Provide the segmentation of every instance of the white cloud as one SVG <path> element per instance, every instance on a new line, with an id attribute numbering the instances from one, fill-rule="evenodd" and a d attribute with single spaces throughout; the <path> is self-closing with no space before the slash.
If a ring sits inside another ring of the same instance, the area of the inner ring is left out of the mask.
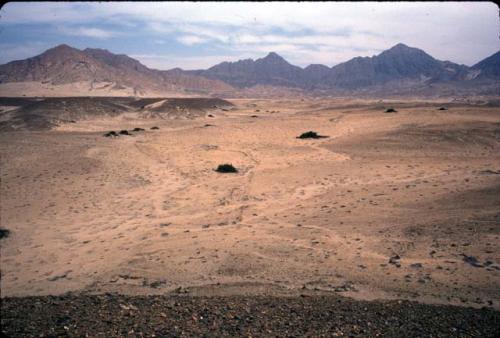
<path id="1" fill-rule="evenodd" d="M 120 33 L 109 30 L 93 27 L 70 27 L 60 26 L 58 29 L 62 34 L 76 36 L 82 36 L 100 39 L 106 39 L 120 35 Z"/>
<path id="2" fill-rule="evenodd" d="M 191 45 L 203 43 L 209 41 L 199 36 L 193 35 L 185 35 L 177 38 L 178 41 L 186 45 Z"/>
<path id="3" fill-rule="evenodd" d="M 116 36 L 116 33 L 109 31 L 97 28 L 88 28 L 82 27 L 78 29 L 77 28 L 76 34 L 84 36 L 97 38 L 102 39 L 110 38 L 111 37 Z"/>
<path id="4" fill-rule="evenodd" d="M 117 23 L 124 22 L 124 30 L 131 29 L 126 23 L 131 22 L 137 23 L 135 30 L 145 29 L 150 31 L 153 39 L 162 34 L 176 34 L 180 42 L 189 46 L 195 46 L 203 42 L 224 46 L 228 51 L 243 51 L 253 45 L 260 45 L 260 49 L 274 46 L 292 46 L 291 50 L 283 51 L 294 58 L 292 54 L 303 50 L 298 45 L 307 45 L 311 47 L 309 54 L 313 62 L 329 58 L 350 58 L 365 53 L 381 50 L 400 42 L 423 49 L 437 58 L 471 64 L 499 50 L 498 27 L 498 7 L 492 2 L 365 2 L 361 3 L 343 2 L 171 2 L 102 2 L 72 3 L 68 2 L 24 3 L 6 3 L 2 9 L 0 23 L 42 23 L 64 25 L 90 26 L 97 21 Z M 113 32 L 99 31 L 95 27 L 88 30 L 80 30 L 81 35 L 102 39 L 112 36 Z"/>

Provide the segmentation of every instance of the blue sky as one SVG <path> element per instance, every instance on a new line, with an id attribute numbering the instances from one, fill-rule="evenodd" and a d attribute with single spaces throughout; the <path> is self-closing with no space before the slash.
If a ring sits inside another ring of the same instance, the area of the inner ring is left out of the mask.
<path id="1" fill-rule="evenodd" d="M 499 9 L 493 2 L 440 2 L 432 3 L 388 2 L 384 3 L 300 2 L 291 3 L 283 2 L 212 2 L 199 3 L 180 2 L 144 3 L 132 2 L 43 2 L 18 3 L 6 3 L 0 11 L 0 63 L 34 56 L 53 46 L 64 43 L 80 49 L 88 47 L 108 49 L 112 52 L 126 54 L 153 68 L 168 69 L 179 67 L 186 69 L 207 68 L 220 62 L 262 57 L 271 51 L 276 52 L 293 64 L 303 67 L 313 63 L 320 63 L 330 66 L 346 61 L 355 56 L 372 56 L 400 42 L 422 49 L 438 59 L 471 65 L 500 50 Z"/>

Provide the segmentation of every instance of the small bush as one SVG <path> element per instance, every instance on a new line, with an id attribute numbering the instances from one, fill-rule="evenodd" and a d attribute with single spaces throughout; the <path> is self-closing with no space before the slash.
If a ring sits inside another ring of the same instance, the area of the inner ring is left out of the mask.
<path id="1" fill-rule="evenodd" d="M 208 113 L 208 117 L 213 118 L 214 116 L 215 115 L 209 114 Z"/>
<path id="2" fill-rule="evenodd" d="M 156 126 L 154 126 L 149 129 L 153 130 L 157 130 L 160 128 Z"/>
<path id="3" fill-rule="evenodd" d="M 10 232 L 8 229 L 0 228 L 0 239 L 1 239 L 5 238 L 9 236 Z"/>
<path id="4" fill-rule="evenodd" d="M 216 171 L 220 173 L 236 173 L 239 171 L 231 164 L 222 164 L 217 167 Z"/>
<path id="5" fill-rule="evenodd" d="M 441 107 L 437 110 L 447 110 L 447 108 L 445 107 Z"/>
<path id="6" fill-rule="evenodd" d="M 134 132 L 138 132 L 143 131 L 145 130 L 142 128 L 137 127 L 133 129 Z"/>
<path id="7" fill-rule="evenodd" d="M 130 133 L 126 130 L 122 130 L 118 133 L 121 135 L 130 135 Z"/>
<path id="8" fill-rule="evenodd" d="M 326 138 L 329 136 L 325 136 L 319 135 L 315 132 L 313 131 L 310 131 L 303 133 L 299 136 L 296 138 L 303 139 L 307 139 L 311 138 L 313 139 Z"/>
<path id="9" fill-rule="evenodd" d="M 115 137 L 119 135 L 114 131 L 111 131 L 103 135 L 106 137 Z"/>
<path id="10" fill-rule="evenodd" d="M 384 112 L 389 113 L 394 113 L 398 111 L 393 108 L 389 108 Z"/>

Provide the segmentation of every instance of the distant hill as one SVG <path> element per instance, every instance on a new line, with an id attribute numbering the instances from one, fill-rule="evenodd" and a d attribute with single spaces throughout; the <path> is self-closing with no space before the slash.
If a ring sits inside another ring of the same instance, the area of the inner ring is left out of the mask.
<path id="1" fill-rule="evenodd" d="M 296 95 L 298 91 L 302 93 L 348 94 L 374 93 L 381 95 L 394 93 L 431 95 L 462 93 L 493 93 L 500 88 L 500 51 L 471 67 L 447 61 L 440 61 L 421 50 L 400 43 L 376 56 L 368 57 L 357 57 L 333 67 L 315 64 L 302 68 L 291 64 L 275 52 L 257 60 L 247 59 L 234 62 L 223 62 L 205 70 L 186 71 L 179 68 L 163 71 L 149 68 L 129 56 L 115 54 L 103 49 L 88 48 L 81 50 L 65 45 L 59 45 L 39 55 L 25 60 L 13 61 L 0 66 L 0 85 L 8 85 L 21 92 L 24 87 L 15 87 L 16 84 L 28 83 L 32 86 L 54 86 L 46 89 L 56 93 L 69 84 L 81 83 L 93 90 L 102 90 L 115 94 L 121 91 L 126 95 L 146 96 L 150 93 L 177 93 L 202 96 L 264 96 L 274 92 Z"/>
<path id="2" fill-rule="evenodd" d="M 209 78 L 223 81 L 237 87 L 250 87 L 260 84 L 278 86 L 295 87 L 300 86 L 303 74 L 302 68 L 292 65 L 276 53 L 272 52 L 265 57 L 254 61 L 250 59 L 233 62 L 224 62 L 202 71 L 198 71 L 196 74 Z"/>
<path id="3" fill-rule="evenodd" d="M 500 51 L 475 64 L 472 69 L 481 72 L 477 75 L 482 78 L 492 78 L 496 79 L 500 78 Z"/>
<path id="4" fill-rule="evenodd" d="M 353 89 L 363 87 L 379 85 L 394 81 L 408 80 L 419 81 L 446 81 L 461 80 L 467 71 L 467 67 L 458 65 L 450 62 L 443 62 L 435 59 L 420 49 L 409 47 L 403 44 L 399 44 L 376 56 L 370 57 L 358 57 L 346 62 L 333 67 L 324 81 L 333 87 L 337 87 Z"/>
<path id="5" fill-rule="evenodd" d="M 444 84 L 451 85 L 474 79 L 478 73 L 475 69 L 448 61 L 440 61 L 421 50 L 401 43 L 375 56 L 371 57 L 356 57 L 346 62 L 330 67 L 318 64 L 310 65 L 303 69 L 299 67 L 292 65 L 276 53 L 270 53 L 266 57 L 256 60 L 248 59 L 235 62 L 224 62 L 205 70 L 193 71 L 192 74 L 200 75 L 208 78 L 221 80 L 236 87 L 243 88 L 258 85 L 284 86 L 303 89 L 307 91 L 316 90 L 358 91 L 364 89 L 372 89 L 379 92 L 382 86 L 388 92 L 392 83 L 395 88 L 402 84 L 418 86 L 429 84 Z M 487 62 L 489 66 L 487 73 L 498 81 L 498 75 L 493 72 L 498 58 Z"/>
<path id="6" fill-rule="evenodd" d="M 185 73 L 178 73 L 174 71 L 161 71 L 148 68 L 136 60 L 125 55 L 117 55 L 103 49 L 94 49 L 88 48 L 82 51 L 64 44 L 48 50 L 37 56 L 23 60 L 10 62 L 0 66 L 0 79 L 1 83 L 36 81 L 53 85 L 61 85 L 84 81 L 90 82 L 90 86 L 106 84 L 117 90 L 128 88 L 132 88 L 135 94 L 151 91 L 161 92 L 166 90 L 171 91 L 178 91 L 207 92 L 218 90 L 226 91 L 232 89 L 230 86 L 217 80 L 212 80 Z"/>

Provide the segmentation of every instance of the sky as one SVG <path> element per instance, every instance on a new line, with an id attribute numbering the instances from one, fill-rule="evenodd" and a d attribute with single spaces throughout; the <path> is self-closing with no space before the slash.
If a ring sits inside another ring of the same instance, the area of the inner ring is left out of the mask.
<path id="1" fill-rule="evenodd" d="M 4 4 L 0 11 L 0 63 L 31 57 L 62 43 L 78 48 L 103 48 L 118 54 L 127 54 L 151 68 L 168 69 L 179 67 L 185 69 L 206 69 L 220 62 L 263 57 L 273 50 L 291 63 L 303 67 L 313 63 L 332 66 L 358 56 L 373 56 L 399 43 L 422 49 L 437 59 L 450 61 L 471 66 L 500 49 L 500 36 L 499 7 L 491 2 L 255 2 L 19 2 Z"/>

